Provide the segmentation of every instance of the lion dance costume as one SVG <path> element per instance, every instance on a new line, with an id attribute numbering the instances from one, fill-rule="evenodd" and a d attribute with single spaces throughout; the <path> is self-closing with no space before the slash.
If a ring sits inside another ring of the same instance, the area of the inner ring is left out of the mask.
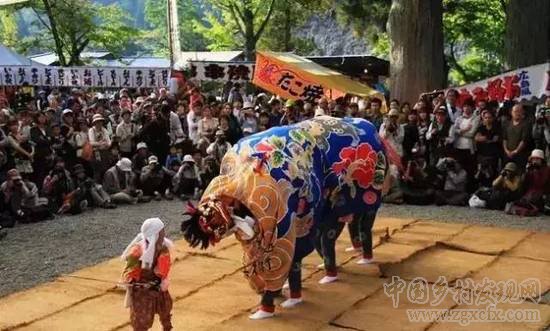
<path id="1" fill-rule="evenodd" d="M 327 116 L 321 116 L 289 126 L 277 127 L 242 139 L 224 156 L 221 166 L 220 175 L 213 180 L 205 191 L 197 208 L 190 206 L 188 212 L 191 218 L 181 224 L 184 236 L 193 247 L 201 244 L 203 248 L 216 243 L 229 233 L 234 231 L 244 250 L 243 262 L 245 275 L 253 289 L 262 294 L 262 304 L 259 311 L 250 318 L 270 317 L 274 311 L 273 298 L 282 288 L 288 278 L 291 298 L 301 298 L 301 260 L 316 248 L 324 259 L 324 266 L 328 276 L 336 277 L 335 242 L 345 224 L 357 214 L 376 212 L 381 202 L 381 191 L 388 166 L 385 151 L 374 126 L 366 120 L 351 118 L 340 119 Z M 251 236 L 240 230 L 243 217 L 255 221 L 246 223 L 253 231 Z"/>

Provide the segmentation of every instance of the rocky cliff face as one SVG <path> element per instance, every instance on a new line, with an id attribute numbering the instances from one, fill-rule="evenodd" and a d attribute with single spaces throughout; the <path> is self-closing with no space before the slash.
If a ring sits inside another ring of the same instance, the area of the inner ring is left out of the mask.
<path id="1" fill-rule="evenodd" d="M 312 16 L 304 26 L 298 30 L 298 36 L 302 38 L 313 39 L 318 49 L 313 55 L 338 55 L 361 54 L 369 54 L 369 49 L 364 40 L 356 37 L 350 28 L 347 28 L 338 23 L 335 16 L 329 13 L 322 15 L 318 15 Z"/>

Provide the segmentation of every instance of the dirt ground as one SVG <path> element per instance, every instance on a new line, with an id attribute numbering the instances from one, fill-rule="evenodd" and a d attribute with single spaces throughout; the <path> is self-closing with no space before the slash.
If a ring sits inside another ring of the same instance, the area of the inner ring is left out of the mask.
<path id="1" fill-rule="evenodd" d="M 343 252 L 350 242 L 346 234 L 337 242 L 340 281 L 320 286 L 317 282 L 324 274 L 315 267 L 321 260 L 314 254 L 307 258 L 304 268 L 304 303 L 293 309 L 276 308 L 276 318 L 260 321 L 249 321 L 247 315 L 256 308 L 259 299 L 248 286 L 241 272 L 241 249 L 234 239 L 228 239 L 206 252 L 194 251 L 181 241 L 177 241 L 173 256 L 175 260 L 171 274 L 171 294 L 174 299 L 173 322 L 175 330 L 457 330 L 534 330 L 547 328 L 550 324 L 550 304 L 542 295 L 550 290 L 550 232 L 501 228 L 459 223 L 446 223 L 408 218 L 381 217 L 374 226 L 375 263 L 365 266 L 355 265 L 356 255 Z M 122 267 L 121 259 L 115 258 L 58 278 L 50 282 L 0 298 L 0 330 L 131 330 L 128 319 L 128 311 L 123 308 L 124 293 L 109 282 L 117 281 Z M 512 311 L 507 322 L 496 317 L 465 316 L 464 312 L 492 310 Z M 436 309 L 422 321 L 411 322 L 421 309 Z M 481 286 L 491 280 L 506 286 Z M 152 330 L 161 330 L 157 320 Z M 520 315 L 526 311 L 533 315 Z M 427 283 L 419 282 L 421 276 Z"/>

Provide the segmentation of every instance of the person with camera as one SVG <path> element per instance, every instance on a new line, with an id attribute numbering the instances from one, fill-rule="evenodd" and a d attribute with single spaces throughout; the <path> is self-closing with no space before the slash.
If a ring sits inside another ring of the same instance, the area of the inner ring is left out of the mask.
<path id="1" fill-rule="evenodd" d="M 7 172 L 7 179 L 0 187 L 4 200 L 5 206 L 7 206 L 10 214 L 17 221 L 23 223 L 36 222 L 54 218 L 48 207 L 48 201 L 44 198 L 40 198 L 38 194 L 38 189 L 35 184 L 22 178 L 16 169 L 12 169 Z"/>
<path id="2" fill-rule="evenodd" d="M 532 136 L 536 149 L 540 149 L 548 153 L 550 144 L 550 107 L 543 106 L 538 109 L 536 113 L 536 117 L 532 132 Z M 550 103 L 550 96 L 547 100 L 547 103 Z"/>
<path id="3" fill-rule="evenodd" d="M 43 191 L 50 203 L 50 207 L 59 214 L 69 212 L 72 214 L 78 214 L 87 208 L 87 202 L 83 196 L 83 192 L 76 187 L 72 179 L 69 171 L 65 167 L 65 161 L 59 157 L 55 160 L 53 168 L 44 180 Z"/>
<path id="4" fill-rule="evenodd" d="M 100 207 L 106 209 L 113 209 L 117 207 L 111 200 L 109 194 L 105 191 L 101 185 L 96 183 L 93 179 L 87 176 L 84 166 L 81 164 L 76 164 L 73 168 L 73 173 L 75 186 L 79 189 L 82 195 L 87 202 L 87 205 L 90 206 Z"/>
<path id="5" fill-rule="evenodd" d="M 439 161 L 446 155 L 447 147 L 451 141 L 449 137 L 449 132 L 452 124 L 449 120 L 445 106 L 441 106 L 435 109 L 434 113 L 435 115 L 435 119 L 430 125 L 426 134 L 426 138 L 429 149 L 429 167 L 435 167 Z"/>
<path id="6" fill-rule="evenodd" d="M 206 153 L 213 156 L 220 165 L 221 162 L 226 153 L 231 149 L 231 145 L 226 139 L 224 132 L 220 130 L 216 131 L 216 140 L 206 149 Z"/>
<path id="7" fill-rule="evenodd" d="M 396 109 L 391 109 L 385 121 L 381 124 L 379 132 L 381 137 L 384 139 L 386 139 L 393 148 L 397 154 L 401 157 L 403 156 L 403 149 L 404 131 L 404 127 L 398 124 L 399 116 L 399 111 Z"/>
<path id="8" fill-rule="evenodd" d="M 487 201 L 486 207 L 489 209 L 498 210 L 504 210 L 506 204 L 519 198 L 521 194 L 522 181 L 522 177 L 516 164 L 512 162 L 508 162 L 504 167 L 497 178 L 492 182 L 492 191 L 485 197 L 480 194 L 480 199 Z"/>
<path id="9" fill-rule="evenodd" d="M 445 205 L 466 206 L 469 197 L 466 192 L 467 178 L 467 173 L 456 159 L 449 157 L 447 157 L 440 160 L 436 166 L 437 170 L 441 173 L 444 179 L 444 186 L 442 191 L 436 192 L 435 201 L 437 205 Z"/>
<path id="10" fill-rule="evenodd" d="M 135 189 L 132 170 L 132 161 L 127 158 L 122 158 L 112 167 L 105 173 L 103 184 L 103 187 L 110 196 L 112 201 L 117 204 L 135 204 L 141 201 L 147 201 L 147 199 L 141 199 L 143 196 L 143 191 Z"/>
<path id="11" fill-rule="evenodd" d="M 199 197 L 200 190 L 201 184 L 201 179 L 198 171 L 195 166 L 195 161 L 191 155 L 188 154 L 184 156 L 182 164 L 178 171 L 172 180 L 172 187 L 173 193 L 180 197 L 183 200 L 195 199 Z"/>
<path id="12" fill-rule="evenodd" d="M 548 194 L 550 194 L 550 170 L 545 161 L 544 151 L 539 149 L 534 149 L 529 157 L 523 182 L 523 194 L 520 199 L 512 203 L 506 205 L 505 212 L 509 214 L 524 216 L 536 216 L 539 212 L 544 211 L 545 205 L 548 201 Z"/>
<path id="13" fill-rule="evenodd" d="M 170 171 L 162 166 L 155 155 L 151 155 L 148 159 L 148 165 L 144 166 L 140 175 L 140 186 L 145 196 L 153 197 L 157 201 L 161 200 L 161 191 L 167 200 L 172 200 L 173 198 L 170 188 L 171 180 L 173 176 Z"/>
<path id="14" fill-rule="evenodd" d="M 205 189 L 214 178 L 219 175 L 220 171 L 220 163 L 213 155 L 209 155 L 203 159 L 203 165 L 204 163 L 203 171 L 200 172 L 200 176 L 202 184 L 201 189 Z"/>

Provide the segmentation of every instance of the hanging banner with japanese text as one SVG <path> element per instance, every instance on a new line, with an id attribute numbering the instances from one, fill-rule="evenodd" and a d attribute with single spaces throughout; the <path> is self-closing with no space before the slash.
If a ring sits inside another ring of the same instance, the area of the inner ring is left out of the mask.
<path id="1" fill-rule="evenodd" d="M 515 70 L 474 83 L 455 88 L 459 94 L 459 105 L 468 98 L 472 98 L 476 101 L 483 100 L 492 100 L 500 102 L 507 100 L 519 100 L 524 99 L 539 98 L 545 95 L 550 95 L 550 63 L 545 63 Z"/>
<path id="2" fill-rule="evenodd" d="M 194 61 L 190 61 L 186 70 L 187 72 L 187 78 L 191 80 L 206 81 L 221 81 L 225 82 L 229 81 L 236 82 L 248 82 L 252 80 L 254 69 L 254 63 L 244 62 L 214 62 Z"/>
<path id="3" fill-rule="evenodd" d="M 129 69 L 123 68 L 95 67 L 68 67 L 32 66 L 0 66 L 0 86 L 19 86 L 23 85 L 38 86 L 75 87 L 124 88 L 131 88 L 146 87 L 153 88 L 168 87 L 170 78 L 170 69 L 166 68 L 133 68 Z"/>

